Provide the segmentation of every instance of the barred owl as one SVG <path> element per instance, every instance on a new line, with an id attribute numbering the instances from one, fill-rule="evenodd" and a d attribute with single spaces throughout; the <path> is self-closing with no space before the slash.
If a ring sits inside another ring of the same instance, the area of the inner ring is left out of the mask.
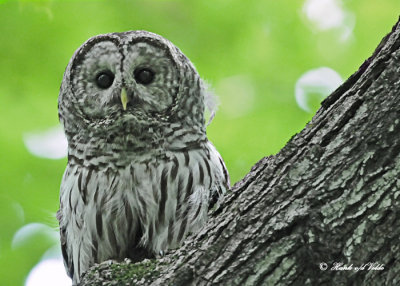
<path id="1" fill-rule="evenodd" d="M 188 233 L 197 231 L 206 221 L 208 209 L 229 187 L 228 173 L 221 157 L 206 135 L 204 112 L 208 94 L 205 86 L 189 59 L 169 41 L 158 35 L 143 30 L 95 36 L 83 44 L 75 53 L 67 66 L 61 86 L 58 104 L 60 121 L 63 126 L 68 142 L 68 163 L 62 180 L 60 194 L 60 209 L 56 215 L 59 220 L 62 252 L 66 269 L 74 284 L 79 283 L 79 276 L 92 265 L 109 259 L 120 261 L 127 257 L 134 261 L 150 258 L 170 248 L 178 247 Z"/>

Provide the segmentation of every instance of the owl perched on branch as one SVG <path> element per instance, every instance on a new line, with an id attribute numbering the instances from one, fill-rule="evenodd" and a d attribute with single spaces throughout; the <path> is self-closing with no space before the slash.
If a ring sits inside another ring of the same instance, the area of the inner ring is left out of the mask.
<path id="1" fill-rule="evenodd" d="M 167 249 L 179 246 L 189 232 L 195 232 L 205 223 L 209 207 L 230 187 L 228 173 L 220 155 L 207 138 L 204 116 L 205 105 L 209 95 L 195 68 L 186 56 L 169 41 L 158 35 L 144 31 L 131 31 L 96 36 L 88 40 L 75 52 L 66 69 L 59 94 L 59 117 L 68 140 L 68 164 L 61 183 L 59 219 L 62 251 L 67 272 L 75 284 L 79 283 L 79 276 L 92 265 L 109 259 L 118 260 L 129 258 L 134 261 L 150 258 Z"/>

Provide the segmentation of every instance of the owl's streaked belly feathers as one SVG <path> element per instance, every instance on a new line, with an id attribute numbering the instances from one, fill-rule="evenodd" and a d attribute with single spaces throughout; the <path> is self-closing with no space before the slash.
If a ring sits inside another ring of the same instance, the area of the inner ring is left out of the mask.
<path id="1" fill-rule="evenodd" d="M 69 273 L 77 281 L 82 273 L 95 263 L 109 259 L 122 260 L 127 257 L 135 261 L 154 256 L 161 251 L 179 246 L 188 232 L 194 232 L 204 225 L 211 200 L 225 192 L 229 178 L 222 160 L 215 148 L 208 142 L 201 148 L 180 152 L 166 152 L 164 158 L 153 157 L 152 159 L 138 157 L 126 166 L 113 168 L 104 167 L 100 168 L 96 165 L 83 166 L 71 158 L 65 172 L 61 187 L 61 204 L 59 215 L 63 253 Z"/>

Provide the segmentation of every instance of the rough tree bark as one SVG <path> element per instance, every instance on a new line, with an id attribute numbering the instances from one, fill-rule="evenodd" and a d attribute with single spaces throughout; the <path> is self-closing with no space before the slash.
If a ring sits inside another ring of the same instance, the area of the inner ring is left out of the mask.
<path id="1" fill-rule="evenodd" d="M 400 66 L 400 21 L 382 41 L 372 56 L 340 87 L 325 100 L 315 116 L 299 134 L 295 135 L 277 155 L 264 158 L 256 164 L 245 178 L 234 186 L 220 207 L 212 213 L 207 225 L 200 233 L 189 238 L 182 247 L 157 260 L 147 260 L 137 264 L 127 262 L 111 264 L 107 262 L 93 267 L 85 276 L 81 285 L 400 285 Z M 346 267 L 350 270 L 344 270 L 337 266 Z"/>

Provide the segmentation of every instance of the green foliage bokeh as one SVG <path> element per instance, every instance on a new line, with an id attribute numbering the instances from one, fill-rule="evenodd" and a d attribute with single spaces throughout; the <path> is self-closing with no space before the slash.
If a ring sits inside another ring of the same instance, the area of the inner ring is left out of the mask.
<path id="1" fill-rule="evenodd" d="M 371 55 L 383 36 L 389 32 L 396 21 L 400 10 L 400 2 L 396 0 L 345 0 L 342 7 L 354 15 L 354 27 L 349 39 L 341 41 L 339 29 L 317 30 L 303 13 L 304 1 L 292 0 L 279 1 L 271 0 L 210 0 L 202 1 L 172 0 L 34 1 L 0 1 L 0 194 L 0 285 L 22 285 L 26 276 L 47 249 L 53 245 L 53 241 L 37 234 L 21 247 L 11 248 L 11 241 L 16 231 L 27 223 L 40 222 L 56 229 L 55 213 L 58 208 L 59 186 L 67 159 L 53 160 L 36 157 L 28 152 L 23 141 L 23 134 L 47 129 L 58 124 L 57 109 L 57 97 L 64 70 L 72 54 L 85 40 L 97 34 L 120 31 L 143 29 L 158 33 L 172 41 L 192 60 L 202 77 L 210 83 L 219 97 L 220 104 L 216 117 L 208 129 L 208 136 L 222 155 L 230 171 L 232 184 L 241 179 L 255 162 L 264 156 L 274 154 L 280 150 L 292 135 L 301 130 L 313 115 L 298 108 L 294 96 L 294 86 L 298 78 L 308 70 L 324 66 L 330 67 L 346 79 Z"/>

